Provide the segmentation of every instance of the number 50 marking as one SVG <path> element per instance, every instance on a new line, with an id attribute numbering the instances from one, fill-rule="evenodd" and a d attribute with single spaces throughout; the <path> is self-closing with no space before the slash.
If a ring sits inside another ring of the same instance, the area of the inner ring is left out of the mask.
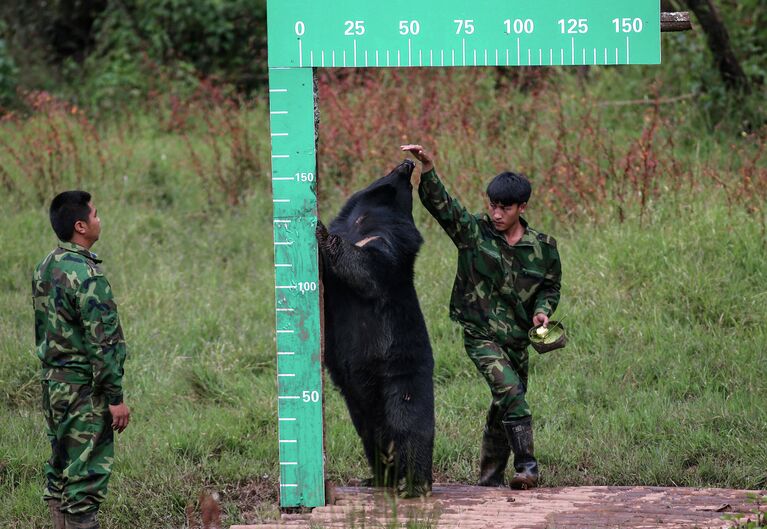
<path id="1" fill-rule="evenodd" d="M 302 396 L 302 401 L 306 403 L 310 402 L 314 403 L 319 402 L 320 398 L 319 392 L 317 391 L 303 391 Z"/>
<path id="2" fill-rule="evenodd" d="M 420 25 L 419 21 L 415 20 L 410 21 L 402 20 L 399 23 L 399 33 L 402 35 L 418 35 L 420 32 Z"/>

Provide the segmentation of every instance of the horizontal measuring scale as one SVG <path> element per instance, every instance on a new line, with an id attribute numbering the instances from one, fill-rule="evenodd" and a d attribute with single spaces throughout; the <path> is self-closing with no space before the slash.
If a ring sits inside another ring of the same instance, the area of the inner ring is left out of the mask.
<path id="1" fill-rule="evenodd" d="M 660 64 L 660 6 L 658 0 L 551 0 L 536 2 L 485 0 L 445 0 L 437 5 L 426 1 L 361 2 L 357 0 L 294 0 L 281 7 L 270 1 L 268 14 L 269 64 L 273 67 L 430 67 L 479 66 L 549 66 L 647 64 Z"/>
<path id="2" fill-rule="evenodd" d="M 283 506 L 324 505 L 324 468 L 322 414 L 322 392 L 319 295 L 319 276 L 315 230 L 317 214 L 313 77 L 310 69 L 269 69 L 270 117 L 272 145 L 272 177 L 275 284 L 278 430 L 280 465 L 280 501 Z"/>

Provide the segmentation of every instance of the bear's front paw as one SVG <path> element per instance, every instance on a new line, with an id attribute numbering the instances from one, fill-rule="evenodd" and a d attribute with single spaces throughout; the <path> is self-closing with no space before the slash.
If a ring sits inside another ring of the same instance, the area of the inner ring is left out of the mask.
<path id="1" fill-rule="evenodd" d="M 327 229 L 323 223 L 318 219 L 315 232 L 316 238 L 319 244 L 322 246 L 326 245 L 329 234 Z"/>

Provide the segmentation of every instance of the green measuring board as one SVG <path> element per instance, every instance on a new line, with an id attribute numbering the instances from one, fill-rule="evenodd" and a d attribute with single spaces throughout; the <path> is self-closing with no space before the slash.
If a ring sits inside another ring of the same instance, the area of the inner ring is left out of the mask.
<path id="1" fill-rule="evenodd" d="M 322 387 L 320 345 L 319 275 L 315 231 L 317 212 L 313 74 L 311 69 L 269 69 L 270 115 L 272 146 L 272 170 L 277 350 L 280 477 L 280 497 L 282 506 L 324 506 L 324 467 L 322 413 Z"/>
<path id="2" fill-rule="evenodd" d="M 283 507 L 325 505 L 319 279 L 317 247 L 314 233 L 317 221 L 315 127 L 314 67 L 442 67 L 660 64 L 660 0 L 550 0 L 532 3 L 519 0 L 391 0 L 383 3 L 358 0 L 267 0 L 272 163 L 280 474 L 280 502 Z"/>
<path id="3" fill-rule="evenodd" d="M 355 0 L 272 0 L 268 6 L 269 66 L 294 67 L 384 67 L 521 66 L 660 64 L 660 0 L 547 0 L 534 2 L 518 0 L 446 0 L 442 1 L 392 0 L 385 2 L 370 2 Z"/>

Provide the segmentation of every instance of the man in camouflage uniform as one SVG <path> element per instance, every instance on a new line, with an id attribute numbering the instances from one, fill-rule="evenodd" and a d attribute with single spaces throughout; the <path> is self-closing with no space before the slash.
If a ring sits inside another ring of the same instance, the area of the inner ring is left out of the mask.
<path id="1" fill-rule="evenodd" d="M 492 399 L 483 434 L 480 463 L 480 486 L 502 486 L 508 458 L 513 450 L 515 474 L 510 481 L 511 488 L 524 489 L 538 486 L 538 466 L 533 451 L 532 418 L 526 398 L 528 371 L 528 331 L 534 326 L 546 326 L 559 301 L 560 295 L 561 265 L 555 239 L 530 228 L 522 216 L 531 193 L 530 184 L 524 176 L 506 172 L 497 176 L 488 184 L 489 214 L 472 215 L 453 197 L 449 195 L 436 173 L 431 158 L 420 145 L 404 145 L 401 150 L 409 151 L 423 164 L 419 192 L 422 203 L 440 224 L 458 248 L 458 265 L 450 303 L 450 317 L 464 327 L 464 342 L 467 353 L 490 386 Z"/>
<path id="2" fill-rule="evenodd" d="M 36 352 L 42 363 L 42 400 L 52 455 L 45 468 L 47 482 L 44 497 L 49 506 L 55 529 L 98 529 L 97 512 L 106 495 L 114 454 L 113 431 L 121 432 L 128 426 L 130 411 L 123 401 L 122 380 L 126 348 L 111 286 L 103 274 L 99 258 L 89 251 L 100 235 L 100 219 L 88 193 L 81 191 L 69 191 L 57 195 L 50 205 L 50 221 L 61 243 L 35 268 L 32 289 L 35 320 Z"/>

